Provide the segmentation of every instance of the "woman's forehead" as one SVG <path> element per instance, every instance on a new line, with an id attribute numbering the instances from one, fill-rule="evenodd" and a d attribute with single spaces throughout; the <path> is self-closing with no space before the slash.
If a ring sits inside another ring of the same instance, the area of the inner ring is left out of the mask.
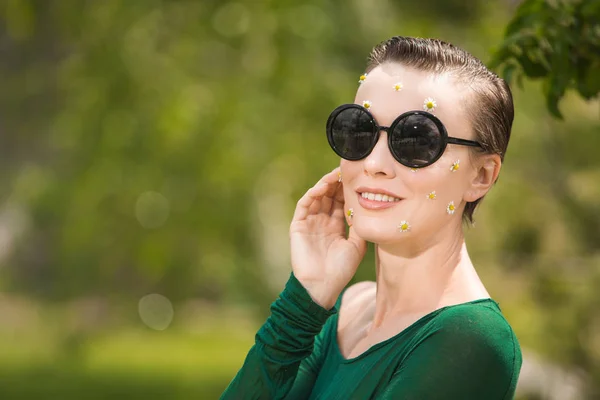
<path id="1" fill-rule="evenodd" d="M 356 95 L 355 103 L 362 105 L 365 101 L 369 101 L 369 109 L 381 125 L 389 126 L 397 116 L 407 111 L 420 110 L 428 111 L 437 116 L 446 126 L 449 132 L 455 128 L 457 117 L 463 118 L 462 104 L 465 94 L 465 89 L 456 84 L 448 74 L 436 74 L 405 67 L 398 64 L 385 64 L 372 70 L 361 83 Z"/>

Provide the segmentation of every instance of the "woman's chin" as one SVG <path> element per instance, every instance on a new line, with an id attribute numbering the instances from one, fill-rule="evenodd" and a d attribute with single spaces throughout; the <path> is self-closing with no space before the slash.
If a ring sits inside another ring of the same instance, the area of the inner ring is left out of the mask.
<path id="1" fill-rule="evenodd" d="M 402 227 L 400 222 L 394 225 L 386 224 L 378 224 L 374 225 L 368 224 L 356 224 L 352 226 L 356 234 L 365 241 L 377 244 L 386 244 L 400 241 L 414 235 L 414 232 L 410 226 L 406 226 Z"/>

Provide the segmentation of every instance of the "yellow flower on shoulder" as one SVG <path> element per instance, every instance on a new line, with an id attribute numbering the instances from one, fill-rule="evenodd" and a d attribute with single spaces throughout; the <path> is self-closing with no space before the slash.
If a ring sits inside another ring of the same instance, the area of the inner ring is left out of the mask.
<path id="1" fill-rule="evenodd" d="M 372 101 L 367 100 L 363 101 L 363 107 L 367 109 L 370 109 L 372 104 L 371 102 Z"/>
<path id="2" fill-rule="evenodd" d="M 433 98 L 429 97 L 424 100 L 423 107 L 424 111 L 433 112 L 437 106 L 437 104 L 435 100 Z"/>
<path id="3" fill-rule="evenodd" d="M 367 73 L 363 73 L 365 74 L 360 75 L 358 83 L 361 84 L 366 80 L 368 74 Z"/>
<path id="4" fill-rule="evenodd" d="M 409 223 L 407 221 L 403 220 L 403 222 L 402 220 L 398 226 L 398 230 L 401 232 L 406 232 L 410 231 L 411 227 Z"/>
<path id="5" fill-rule="evenodd" d="M 452 201 L 448 204 L 447 208 L 447 212 L 449 215 L 453 215 L 455 213 L 456 209 L 456 208 L 453 201 Z"/>
<path id="6" fill-rule="evenodd" d="M 450 171 L 452 172 L 456 172 L 459 168 L 460 164 L 459 166 L 460 160 L 456 160 L 451 166 Z"/>
<path id="7" fill-rule="evenodd" d="M 403 84 L 400 82 L 398 82 L 393 85 L 393 89 L 396 91 L 401 91 L 403 87 Z"/>

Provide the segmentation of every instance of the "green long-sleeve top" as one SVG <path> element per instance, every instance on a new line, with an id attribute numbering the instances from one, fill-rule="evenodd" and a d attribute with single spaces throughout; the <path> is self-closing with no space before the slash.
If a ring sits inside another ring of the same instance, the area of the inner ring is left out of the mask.
<path id="1" fill-rule="evenodd" d="M 341 298 L 331 310 L 326 310 L 313 301 L 307 291 L 292 274 L 280 296 L 271 306 L 271 315 L 256 335 L 255 345 L 250 350 L 242 367 L 223 394 L 220 399 L 305 399 L 342 400 L 361 399 L 401 400 L 460 399 L 504 400 L 513 398 L 522 363 L 522 356 L 516 336 L 493 299 L 483 299 L 444 307 L 431 312 L 391 338 L 373 346 L 359 356 L 349 359 L 343 357 L 337 343 L 338 310 Z"/>

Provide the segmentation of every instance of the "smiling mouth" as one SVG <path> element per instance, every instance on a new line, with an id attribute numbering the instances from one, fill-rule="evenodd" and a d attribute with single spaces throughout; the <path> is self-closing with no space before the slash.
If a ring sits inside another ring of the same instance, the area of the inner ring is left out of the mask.
<path id="1" fill-rule="evenodd" d="M 373 201 L 376 201 L 384 203 L 391 203 L 398 202 L 402 199 L 396 197 L 390 196 L 386 194 L 376 193 L 367 192 L 363 192 L 359 194 L 362 198 Z"/>

